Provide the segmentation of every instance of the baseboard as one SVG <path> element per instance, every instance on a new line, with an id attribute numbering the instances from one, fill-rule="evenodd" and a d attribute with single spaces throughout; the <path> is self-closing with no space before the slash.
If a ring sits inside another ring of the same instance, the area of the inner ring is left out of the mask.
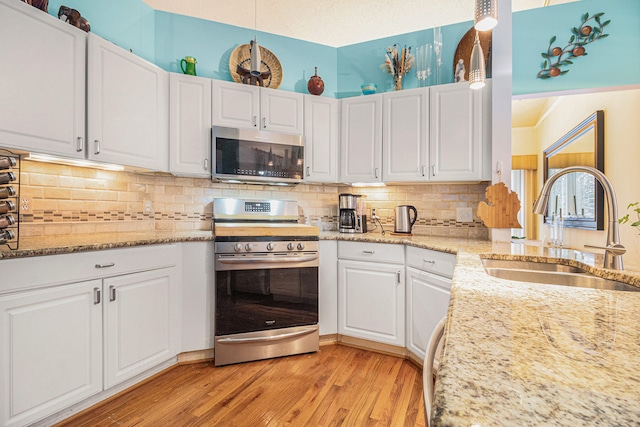
<path id="1" fill-rule="evenodd" d="M 210 361 L 214 359 L 215 350 L 212 348 L 206 349 L 188 352 L 182 353 L 178 355 L 178 364 L 198 363 L 199 362 Z"/>
<path id="2" fill-rule="evenodd" d="M 365 339 L 342 335 L 338 335 L 338 343 L 341 344 L 353 347 L 398 357 L 407 358 L 407 352 L 406 348 L 398 346 L 376 342 Z"/>
<path id="3" fill-rule="evenodd" d="M 320 338 L 320 346 L 327 345 L 335 344 L 338 343 L 338 334 L 330 334 L 326 335 L 321 335 Z"/>

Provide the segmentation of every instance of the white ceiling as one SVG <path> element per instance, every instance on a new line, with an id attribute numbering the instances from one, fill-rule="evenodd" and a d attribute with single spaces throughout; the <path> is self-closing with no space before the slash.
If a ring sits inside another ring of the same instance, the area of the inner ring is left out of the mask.
<path id="1" fill-rule="evenodd" d="M 454 23 L 473 20 L 474 0 L 274 0 L 143 0 L 146 4 L 158 10 L 205 19 L 260 31 L 303 40 L 334 47 L 338 47 Z M 512 0 L 513 12 L 522 10 L 570 2 L 578 0 Z"/>

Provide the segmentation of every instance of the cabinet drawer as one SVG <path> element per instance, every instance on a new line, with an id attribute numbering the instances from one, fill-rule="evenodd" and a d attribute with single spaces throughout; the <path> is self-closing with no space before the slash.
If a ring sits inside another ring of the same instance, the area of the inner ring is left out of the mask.
<path id="1" fill-rule="evenodd" d="M 363 261 L 369 261 L 400 264 L 404 264 L 404 254 L 403 245 L 360 242 L 352 242 L 338 241 L 338 258 L 343 259 L 349 259 Z"/>
<path id="2" fill-rule="evenodd" d="M 165 267 L 175 266 L 180 258 L 179 246 L 175 244 L 167 245 L 147 245 L 135 247 L 84 252 L 65 254 L 0 260 L 0 271 L 2 278 L 0 286 L 0 294 L 35 288 L 71 283 L 98 278 L 115 276 L 140 271 L 150 270 Z"/>
<path id="3" fill-rule="evenodd" d="M 407 246 L 406 251 L 406 265 L 424 271 L 450 278 L 452 278 L 456 262 L 456 255 L 453 254 Z"/>

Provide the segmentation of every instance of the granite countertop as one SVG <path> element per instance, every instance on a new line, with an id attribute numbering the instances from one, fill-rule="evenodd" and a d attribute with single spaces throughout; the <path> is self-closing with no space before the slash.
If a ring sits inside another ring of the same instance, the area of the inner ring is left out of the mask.
<path id="1" fill-rule="evenodd" d="M 348 235 L 323 231 L 319 239 L 399 244 L 457 254 L 444 339 L 445 343 L 436 383 L 433 426 L 612 425 L 637 425 L 640 419 L 640 293 L 588 289 L 510 281 L 489 276 L 485 272 L 480 258 L 516 259 L 553 262 L 579 266 L 598 276 L 615 279 L 640 286 L 640 266 L 626 264 L 624 272 L 602 269 L 602 256 L 574 250 L 549 248 L 522 243 L 494 243 L 487 241 L 444 237 L 383 235 L 374 233 Z M 185 241 L 211 241 L 214 237 L 211 231 L 188 231 L 179 233 L 163 232 L 53 236 L 45 238 L 21 238 L 20 251 L 0 250 L 0 259 Z"/>
<path id="2" fill-rule="evenodd" d="M 214 237 L 212 231 L 184 231 L 180 232 L 156 231 L 144 232 L 99 233 L 89 234 L 57 235 L 32 237 L 28 236 L 21 236 L 18 250 L 11 250 L 4 246 L 0 246 L 0 261 L 4 259 L 34 256 L 50 255 L 128 247 L 153 244 L 164 244 L 189 241 L 212 241 Z"/>

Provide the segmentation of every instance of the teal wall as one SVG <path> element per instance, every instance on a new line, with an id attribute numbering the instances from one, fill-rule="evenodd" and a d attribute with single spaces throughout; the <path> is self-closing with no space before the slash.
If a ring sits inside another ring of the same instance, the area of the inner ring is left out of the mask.
<path id="1" fill-rule="evenodd" d="M 584 0 L 576 2 L 513 13 L 513 94 L 517 95 L 640 84 L 640 0 Z M 228 62 L 230 54 L 235 47 L 253 38 L 253 30 L 180 15 L 153 10 L 140 0 L 49 0 L 49 13 L 56 16 L 61 4 L 78 9 L 90 22 L 93 32 L 135 53 L 169 71 L 179 72 L 179 60 L 186 55 L 197 57 L 197 75 L 230 81 Z M 281 89 L 307 94 L 306 84 L 316 65 L 325 83 L 324 96 L 340 98 L 359 95 L 361 83 L 375 82 L 381 92 L 392 90 L 392 77 L 380 69 L 386 48 L 394 44 L 414 47 L 433 42 L 433 29 L 419 31 L 342 47 L 336 48 L 266 33 L 258 33 L 258 42 L 273 52 L 281 62 L 284 72 Z M 584 12 L 594 13 L 605 12 L 604 18 L 612 20 L 606 31 L 611 35 L 587 46 L 588 56 L 576 58 L 567 75 L 545 80 L 536 78 L 542 62 L 541 53 L 546 51 L 550 37 L 556 35 L 560 44 L 568 41 L 571 27 L 578 25 Z M 458 43 L 471 25 L 471 21 L 442 27 L 443 48 L 444 52 L 440 83 L 453 82 L 453 56 Z M 405 78 L 404 88 L 417 88 L 417 80 L 413 69 Z M 429 84 L 435 84 L 434 74 Z"/>
<path id="2" fill-rule="evenodd" d="M 228 66 L 231 53 L 239 45 L 247 43 L 254 37 L 254 30 L 159 11 L 156 16 L 156 64 L 169 71 L 180 72 L 179 63 L 180 59 L 187 55 L 196 57 L 198 62 L 196 68 L 198 75 L 228 81 L 232 80 Z M 307 81 L 314 73 L 314 67 L 318 66 L 318 73 L 325 83 L 325 91 L 322 96 L 336 97 L 337 87 L 335 76 L 337 67 L 337 53 L 335 48 L 276 35 L 258 32 L 257 37 L 258 43 L 267 48 L 277 57 L 283 68 L 283 79 L 280 89 L 303 93 L 307 93 Z"/>
<path id="3" fill-rule="evenodd" d="M 377 84 L 379 92 L 393 91 L 393 79 L 391 75 L 381 70 L 380 66 L 384 61 L 387 48 L 397 44 L 399 48 L 404 46 L 411 47 L 414 54 L 417 45 L 433 44 L 433 28 L 420 31 L 374 40 L 338 48 L 338 98 L 361 95 L 360 87 L 362 83 L 372 82 Z M 440 84 L 453 82 L 454 73 L 453 58 L 458 44 L 464 35 L 473 25 L 472 21 L 442 27 L 441 31 L 443 48 L 442 63 L 440 70 Z M 403 79 L 403 89 L 418 88 L 418 81 L 413 68 Z M 430 86 L 435 84 L 435 69 L 433 69 L 429 82 Z"/>
<path id="4" fill-rule="evenodd" d="M 640 84 L 640 0 L 585 0 L 577 2 L 514 13 L 513 18 L 513 91 L 514 95 Z M 541 53 L 546 52 L 552 36 L 557 35 L 557 45 L 564 48 L 571 35 L 570 28 L 580 26 L 582 15 L 587 12 L 591 15 L 601 12 L 606 13 L 601 19 L 612 21 L 605 29 L 609 37 L 593 42 L 585 47 L 588 55 L 576 58 L 573 64 L 562 68 L 570 70 L 567 74 L 549 79 L 538 79 L 537 75 L 540 70 L 543 59 Z"/>
<path id="5" fill-rule="evenodd" d="M 48 12 L 56 17 L 61 4 L 76 9 L 88 20 L 94 33 L 128 50 L 132 50 L 137 55 L 155 64 L 155 21 L 156 11 L 139 0 L 93 0 L 89 2 L 85 0 L 49 0 Z"/>

